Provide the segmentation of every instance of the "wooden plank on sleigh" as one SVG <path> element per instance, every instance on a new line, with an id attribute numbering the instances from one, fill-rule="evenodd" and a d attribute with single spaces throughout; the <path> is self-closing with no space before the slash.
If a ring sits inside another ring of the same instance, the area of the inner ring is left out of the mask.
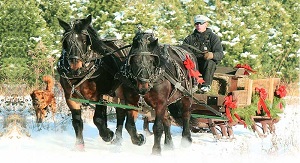
<path id="1" fill-rule="evenodd" d="M 252 116 L 252 118 L 256 121 L 266 120 L 270 120 L 273 119 L 267 116 Z"/>
<path id="2" fill-rule="evenodd" d="M 245 69 L 243 68 L 238 68 L 226 67 L 218 66 L 216 69 L 215 74 L 216 76 L 221 75 L 233 76 L 240 77 L 238 76 L 242 77 L 244 77 L 247 75 L 244 75 Z"/>
<path id="3" fill-rule="evenodd" d="M 268 95 L 268 101 L 269 99 L 272 103 L 273 102 L 274 94 L 275 91 L 278 86 L 279 86 L 280 82 L 280 78 L 268 78 L 264 79 L 257 79 L 253 80 L 252 89 L 253 95 L 255 92 L 255 88 L 263 88 L 267 91 Z"/>
<path id="4" fill-rule="evenodd" d="M 248 79 L 248 75 L 244 75 L 245 71 L 245 69 L 244 68 L 240 68 L 222 67 L 217 67 L 216 71 L 214 74 L 213 82 L 212 85 L 212 89 L 219 94 L 225 95 L 235 90 L 242 89 L 244 89 L 244 83 L 245 79 Z"/>
<path id="5" fill-rule="evenodd" d="M 251 104 L 251 93 L 249 96 L 249 91 L 247 90 L 237 90 L 232 92 L 233 100 L 237 102 L 237 106 L 240 107 L 247 106 Z"/>

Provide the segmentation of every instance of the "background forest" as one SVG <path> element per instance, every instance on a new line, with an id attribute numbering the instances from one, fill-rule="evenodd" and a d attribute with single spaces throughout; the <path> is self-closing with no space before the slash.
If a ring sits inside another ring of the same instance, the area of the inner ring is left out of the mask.
<path id="1" fill-rule="evenodd" d="M 205 14 L 213 20 L 210 26 L 220 37 L 225 50 L 225 57 L 219 66 L 233 67 L 239 64 L 248 64 L 258 73 L 252 74 L 252 78 L 273 77 L 280 77 L 282 81 L 288 83 L 299 82 L 300 30 L 300 5 L 298 0 L 0 0 L 0 85 L 14 84 L 21 84 L 30 86 L 37 86 L 41 84 L 43 75 L 48 74 L 58 77 L 55 69 L 57 60 L 60 55 L 63 29 L 58 25 L 57 17 L 69 22 L 77 18 L 83 18 L 91 14 L 93 18 L 93 27 L 98 30 L 99 38 L 114 37 L 121 39 L 130 44 L 136 30 L 136 25 L 141 24 L 144 30 L 149 30 L 156 26 L 156 35 L 160 43 L 173 44 L 180 44 L 183 39 L 194 30 L 193 17 L 198 14 Z"/>

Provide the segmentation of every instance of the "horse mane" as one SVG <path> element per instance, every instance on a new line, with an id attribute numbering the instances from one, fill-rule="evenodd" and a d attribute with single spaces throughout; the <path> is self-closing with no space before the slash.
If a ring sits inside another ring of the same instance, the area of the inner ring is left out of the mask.
<path id="1" fill-rule="evenodd" d="M 109 51 L 105 50 L 111 47 L 109 47 L 100 39 L 98 34 L 96 30 L 90 25 L 89 25 L 87 29 L 87 30 L 92 42 L 92 49 L 96 52 L 103 55 Z"/>

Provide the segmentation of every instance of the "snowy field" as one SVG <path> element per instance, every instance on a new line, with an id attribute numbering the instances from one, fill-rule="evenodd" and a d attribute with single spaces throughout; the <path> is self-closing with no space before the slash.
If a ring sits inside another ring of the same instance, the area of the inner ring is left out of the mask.
<path id="1" fill-rule="evenodd" d="M 49 119 L 41 126 L 36 125 L 33 112 L 29 110 L 30 106 L 25 106 L 21 111 L 17 108 L 13 108 L 9 110 L 1 108 L 0 117 L 0 135 L 0 144 L 1 162 L 43 163 L 66 162 L 74 163 L 79 162 L 97 162 L 101 163 L 109 161 L 113 163 L 122 162 L 159 162 L 163 161 L 174 162 L 192 161 L 202 162 L 206 161 L 215 162 L 241 163 L 260 162 L 296 162 L 300 157 L 300 134 L 299 129 L 300 121 L 299 100 L 297 97 L 292 104 L 288 103 L 283 114 L 281 115 L 281 119 L 276 125 L 276 134 L 270 134 L 265 138 L 259 138 L 256 134 L 240 125 L 233 127 L 235 137 L 232 141 L 220 140 L 215 140 L 211 133 L 192 133 L 193 142 L 191 146 L 186 148 L 180 146 L 181 134 L 181 128 L 177 126 L 172 126 L 171 130 L 175 149 L 171 150 L 162 149 L 162 156 L 152 156 L 151 152 L 154 139 L 153 135 L 146 137 L 147 141 L 143 146 L 136 146 L 131 143 L 129 136 L 124 128 L 122 146 L 117 146 L 104 142 L 98 135 L 98 131 L 93 123 L 89 118 L 85 118 L 84 128 L 85 152 L 72 151 L 75 141 L 75 136 L 71 122 L 71 117 L 67 113 L 63 115 L 57 115 L 60 122 L 54 123 Z M 17 125 L 8 126 L 4 127 L 4 110 L 11 113 L 26 114 L 26 127 L 25 129 Z M 143 121 L 139 118 L 136 125 L 137 125 L 139 133 L 143 133 L 142 127 Z M 111 130 L 115 131 L 115 120 L 110 120 L 108 125 Z M 92 115 L 84 115 L 88 117 Z"/>

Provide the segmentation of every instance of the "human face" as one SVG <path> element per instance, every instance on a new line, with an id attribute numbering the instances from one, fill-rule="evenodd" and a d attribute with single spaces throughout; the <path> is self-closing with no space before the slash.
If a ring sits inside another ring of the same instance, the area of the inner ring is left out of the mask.
<path id="1" fill-rule="evenodd" d="M 202 32 L 206 31 L 206 29 L 208 25 L 208 23 L 204 21 L 199 22 L 195 23 L 195 29 L 198 31 L 202 33 Z"/>

